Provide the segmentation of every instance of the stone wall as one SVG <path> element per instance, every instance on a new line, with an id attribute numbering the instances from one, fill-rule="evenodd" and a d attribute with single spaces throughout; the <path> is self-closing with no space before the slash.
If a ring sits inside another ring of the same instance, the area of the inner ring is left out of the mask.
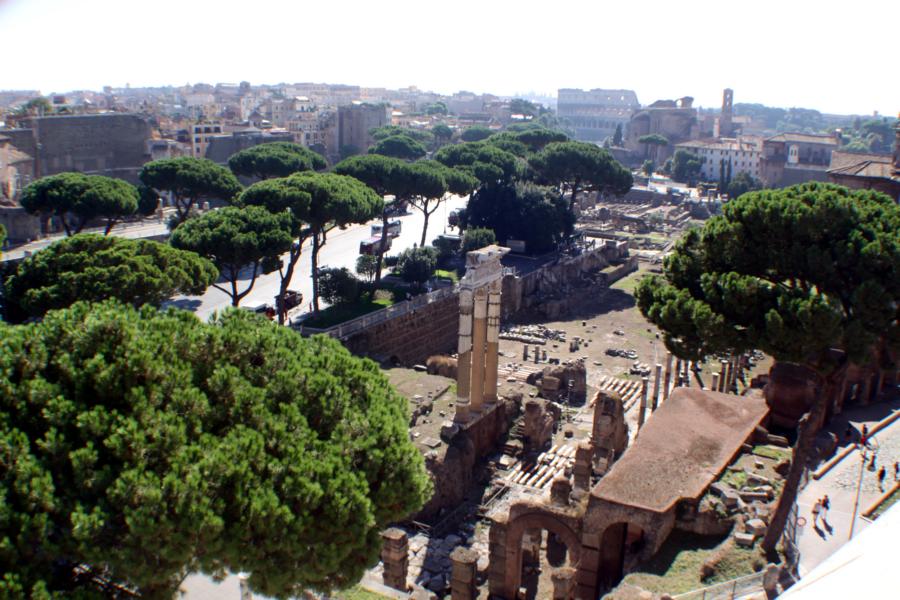
<path id="1" fill-rule="evenodd" d="M 489 406 L 481 418 L 462 429 L 452 438 L 445 454 L 441 456 L 434 454 L 426 455 L 426 464 L 434 485 L 434 492 L 431 499 L 414 518 L 419 521 L 427 521 L 436 518 L 442 509 L 450 509 L 459 505 L 474 482 L 477 475 L 476 463 L 504 440 L 515 419 L 520 413 L 521 398 L 502 398 L 493 406 Z"/>
<path id="2" fill-rule="evenodd" d="M 23 125 L 31 130 L 36 146 L 36 170 L 39 177 L 67 171 L 75 171 L 100 174 L 124 179 L 136 183 L 138 170 L 149 158 L 147 142 L 151 137 L 151 126 L 146 118 L 133 114 L 98 114 L 92 115 L 38 117 L 24 120 Z"/>
<path id="3" fill-rule="evenodd" d="M 458 340 L 459 318 L 459 302 L 458 295 L 454 294 L 413 310 L 406 314 L 372 326 L 353 335 L 343 342 L 352 353 L 369 356 L 377 360 L 394 360 L 405 366 L 425 363 L 428 357 L 433 355 L 455 353 Z"/>
<path id="4" fill-rule="evenodd" d="M 637 269 L 636 257 L 627 257 L 627 245 L 610 244 L 598 247 L 574 257 L 564 257 L 553 263 L 520 277 L 506 276 L 503 280 L 501 315 L 503 319 L 526 320 L 532 318 L 556 319 L 572 308 L 573 304 L 594 296 L 625 275 Z M 615 267 L 609 268 L 614 263 Z"/>

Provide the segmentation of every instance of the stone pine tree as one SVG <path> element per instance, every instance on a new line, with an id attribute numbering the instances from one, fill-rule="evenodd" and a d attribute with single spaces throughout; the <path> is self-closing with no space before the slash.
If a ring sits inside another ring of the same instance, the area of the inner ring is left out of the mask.
<path id="1" fill-rule="evenodd" d="M 296 172 L 312 170 L 317 171 L 325 169 L 327 164 L 324 158 L 317 153 L 299 144 L 287 142 L 272 142 L 262 144 L 237 152 L 228 159 L 228 167 L 235 175 L 262 180 L 274 178 L 286 177 Z"/>
<path id="2" fill-rule="evenodd" d="M 374 275 L 375 283 L 380 283 L 383 258 L 387 248 L 388 228 L 391 210 L 407 200 L 410 178 L 408 164 L 399 159 L 378 154 L 370 154 L 351 157 L 342 161 L 334 167 L 334 173 L 354 177 L 368 186 L 385 200 L 381 214 L 382 224 L 381 239 L 376 257 L 376 265 Z M 392 201 L 386 201 L 386 196 L 392 196 Z"/>
<path id="3" fill-rule="evenodd" d="M 550 143 L 540 152 L 533 156 L 529 163 L 540 181 L 558 186 L 564 195 L 570 193 L 572 206 L 576 204 L 578 192 L 586 191 L 598 191 L 620 195 L 624 194 L 631 188 L 633 181 L 630 171 L 613 158 L 609 152 L 592 144 L 574 141 Z"/>
<path id="4" fill-rule="evenodd" d="M 251 591 L 274 598 L 301 597 L 306 589 L 325 591 L 352 586 L 378 559 L 381 529 L 421 508 L 431 491 L 421 455 L 408 439 L 408 406 L 372 361 L 354 357 L 335 340 L 322 336 L 306 339 L 244 311 L 230 309 L 206 324 L 187 311 L 132 308 L 110 301 L 100 304 L 78 303 L 69 308 L 48 313 L 42 322 L 13 326 L 0 322 L 0 481 L 3 491 L 0 596 L 7 598 L 93 598 L 134 596 L 154 600 L 170 600 L 189 573 L 246 573 Z"/>
<path id="5" fill-rule="evenodd" d="M 646 158 L 651 158 L 656 162 L 658 162 L 659 148 L 669 145 L 669 140 L 665 136 L 658 134 L 650 134 L 642 136 L 638 139 L 638 142 L 645 145 L 646 153 Z M 652 157 L 650 156 L 651 152 L 651 147 L 653 148 Z"/>
<path id="6" fill-rule="evenodd" d="M 218 272 L 213 264 L 195 253 L 177 249 L 166 244 L 148 240 L 136 240 L 93 234 L 77 234 L 54 243 L 22 261 L 5 282 L 4 293 L 8 320 L 19 320 L 27 316 L 41 317 L 49 310 L 68 307 L 78 301 L 96 302 L 112 298 L 136 306 L 147 304 L 157 306 L 175 294 L 202 294 L 217 278 Z"/>
<path id="7" fill-rule="evenodd" d="M 422 212 L 424 219 L 420 246 L 425 246 L 427 238 L 427 231 L 430 217 L 446 199 L 448 193 L 460 196 L 468 195 L 477 187 L 478 181 L 475 177 L 463 171 L 454 169 L 436 161 L 429 160 L 415 163 L 409 166 L 410 179 L 409 192 L 409 200 L 411 205 Z"/>
<path id="8" fill-rule="evenodd" d="M 286 254 L 287 260 L 278 267 L 280 282 L 276 305 L 279 324 L 283 324 L 286 318 L 287 308 L 285 300 L 296 266 L 300 259 L 303 246 L 311 233 L 307 223 L 311 202 L 311 197 L 309 192 L 296 186 L 290 178 L 278 178 L 259 182 L 244 190 L 239 199 L 239 204 L 245 206 L 261 206 L 271 213 L 279 215 L 286 214 L 289 219 L 292 242 Z"/>
<path id="9" fill-rule="evenodd" d="M 477 178 L 482 186 L 502 185 L 509 183 L 521 174 L 521 162 L 515 155 L 485 142 L 471 142 L 446 146 L 437 151 L 434 155 L 435 160 L 445 165 L 467 173 Z"/>
<path id="10" fill-rule="evenodd" d="M 383 139 L 378 142 L 368 150 L 370 154 L 377 154 L 405 160 L 415 160 L 424 157 L 427 152 L 426 147 L 421 143 L 405 135 L 395 135 Z"/>
<path id="11" fill-rule="evenodd" d="M 663 276 L 648 276 L 639 283 L 636 293 L 641 312 L 664 332 L 666 346 L 679 357 L 695 360 L 720 352 L 741 352 L 758 348 L 779 360 L 802 364 L 817 375 L 819 391 L 808 415 L 801 419 L 791 463 L 782 493 L 762 544 L 768 553 L 773 553 L 783 531 L 830 399 L 839 388 L 845 362 L 865 364 L 878 345 L 898 348 L 900 288 L 900 208 L 888 197 L 872 191 L 852 190 L 828 184 L 805 184 L 784 189 L 750 192 L 724 205 L 722 215 L 709 220 L 702 230 L 692 229 L 680 240 L 665 264 Z"/>
<path id="12" fill-rule="evenodd" d="M 158 193 L 169 192 L 175 204 L 176 213 L 172 225 L 175 227 L 187 220 L 198 203 L 203 201 L 218 200 L 226 203 L 232 201 L 240 192 L 242 187 L 232 172 L 208 159 L 188 157 L 178 157 L 153 161 L 144 165 L 139 174 L 142 183 Z"/>
<path id="13" fill-rule="evenodd" d="M 137 214 L 139 210 L 144 214 L 152 214 L 156 204 L 148 206 L 142 202 L 137 189 L 126 181 L 103 176 L 70 172 L 44 177 L 27 186 L 22 193 L 21 203 L 26 212 L 47 217 L 58 217 L 67 235 L 79 234 L 90 221 L 104 219 L 106 223 L 104 234 L 108 234 L 117 222 L 123 218 Z"/>
<path id="14" fill-rule="evenodd" d="M 318 253 L 327 240 L 327 233 L 336 227 L 342 227 L 355 223 L 364 223 L 377 216 L 383 211 L 383 200 L 377 193 L 360 181 L 352 177 L 333 173 L 321 173 L 301 172 L 290 177 L 290 185 L 296 189 L 304 191 L 310 195 L 310 207 L 306 221 L 312 241 L 311 258 L 313 293 L 313 310 L 317 314 L 319 309 L 318 272 Z"/>
<path id="15" fill-rule="evenodd" d="M 171 243 L 174 247 L 194 252 L 211 260 L 226 280 L 228 288 L 214 282 L 213 287 L 229 295 L 233 306 L 237 307 L 242 299 L 251 292 L 260 273 L 269 273 L 281 267 L 281 255 L 289 251 L 293 241 L 293 230 L 292 217 L 287 211 L 274 214 L 259 206 L 236 207 L 232 206 L 212 211 L 187 221 L 174 230 L 171 237 Z M 239 289 L 239 281 L 247 279 L 246 287 Z"/>

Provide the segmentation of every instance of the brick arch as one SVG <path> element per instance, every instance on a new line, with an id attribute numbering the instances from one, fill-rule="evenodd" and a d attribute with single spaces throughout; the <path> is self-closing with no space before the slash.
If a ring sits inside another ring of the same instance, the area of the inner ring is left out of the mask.
<path id="1" fill-rule="evenodd" d="M 507 524 L 505 556 L 505 573 L 503 573 L 504 587 L 503 598 L 514 598 L 521 583 L 522 557 L 522 540 L 526 530 L 537 529 L 546 530 L 556 535 L 566 546 L 570 564 L 577 568 L 581 560 L 581 542 L 578 534 L 565 521 L 554 515 L 544 512 L 528 512 L 517 516 Z"/>
<path id="2" fill-rule="evenodd" d="M 617 521 L 608 524 L 600 535 L 600 552 L 598 570 L 598 587 L 600 591 L 606 591 L 617 585 L 624 575 L 625 559 L 629 552 L 626 546 L 630 533 L 639 533 L 642 541 L 646 534 L 645 529 L 638 525 L 627 521 Z"/>

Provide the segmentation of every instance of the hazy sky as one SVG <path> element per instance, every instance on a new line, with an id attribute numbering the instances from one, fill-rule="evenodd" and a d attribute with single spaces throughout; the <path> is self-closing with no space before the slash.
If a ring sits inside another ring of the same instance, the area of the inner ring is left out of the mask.
<path id="1" fill-rule="evenodd" d="M 736 0 L 551 1 L 451 0 L 447 1 L 297 0 L 0 0 L 0 38 L 4 55 L 0 75 L 0 89 L 36 88 L 45 93 L 112 86 L 231 82 L 271 83 L 311 81 L 397 88 L 412 85 L 448 94 L 461 89 L 505 95 L 531 91 L 553 94 L 560 87 L 634 88 L 641 103 L 690 95 L 703 107 L 720 105 L 722 88 L 733 87 L 736 102 L 758 102 L 774 106 L 815 108 L 824 112 L 897 115 L 900 110 L 900 80 L 896 42 L 900 34 L 900 0 Z"/>

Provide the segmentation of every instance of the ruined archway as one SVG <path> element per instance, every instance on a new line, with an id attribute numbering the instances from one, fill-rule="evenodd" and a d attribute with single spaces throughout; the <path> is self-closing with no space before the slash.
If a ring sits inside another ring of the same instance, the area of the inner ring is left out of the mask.
<path id="1" fill-rule="evenodd" d="M 600 563 L 598 573 L 598 589 L 602 591 L 608 590 L 618 585 L 624 575 L 629 558 L 640 555 L 646 542 L 643 529 L 634 524 L 626 522 L 617 522 L 608 526 L 603 532 L 600 542 Z"/>
<path id="2" fill-rule="evenodd" d="M 490 567 L 491 593 L 496 596 L 507 598 L 515 598 L 522 581 L 523 553 L 523 540 L 528 532 L 545 530 L 554 536 L 565 547 L 568 565 L 576 568 L 580 565 L 582 550 L 580 537 L 577 531 L 578 523 L 576 519 L 569 519 L 561 515 L 556 515 L 539 509 L 518 515 L 506 523 L 494 521 L 491 528 L 491 562 Z"/>

